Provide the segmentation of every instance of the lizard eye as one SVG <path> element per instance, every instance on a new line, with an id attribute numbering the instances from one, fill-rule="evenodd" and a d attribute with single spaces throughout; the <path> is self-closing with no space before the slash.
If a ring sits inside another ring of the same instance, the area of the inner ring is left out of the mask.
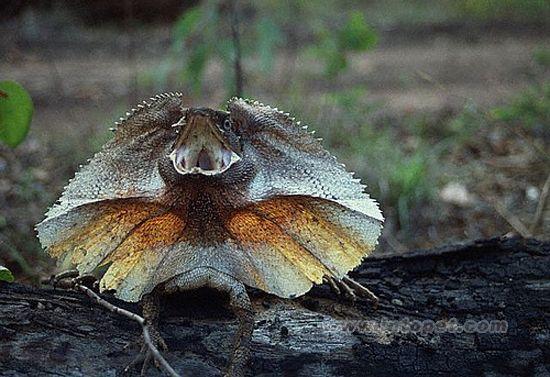
<path id="1" fill-rule="evenodd" d="M 222 125 L 222 127 L 224 131 L 229 132 L 233 131 L 233 126 L 232 122 L 229 119 L 225 119 Z"/>

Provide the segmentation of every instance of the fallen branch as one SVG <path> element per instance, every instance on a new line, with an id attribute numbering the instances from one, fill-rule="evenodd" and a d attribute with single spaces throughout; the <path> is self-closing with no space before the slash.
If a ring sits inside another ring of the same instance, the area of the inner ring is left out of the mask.
<path id="1" fill-rule="evenodd" d="M 550 243 L 516 237 L 498 238 L 428 250 L 412 251 L 404 255 L 372 256 L 350 276 L 370 289 L 380 298 L 378 309 L 374 310 L 370 302 L 351 302 L 339 299 L 327 285 L 318 286 L 301 298 L 293 300 L 280 299 L 254 290 L 250 292 L 256 314 L 250 374 L 271 377 L 286 375 L 344 376 L 348 377 L 373 376 L 495 375 L 508 376 L 531 374 L 545 375 L 550 357 L 547 339 L 550 329 L 547 317 L 550 310 L 548 275 L 550 268 Z M 140 322 L 105 310 L 80 292 L 37 288 L 12 283 L 0 285 L 0 375 L 32 376 L 117 375 L 136 356 L 126 348 L 144 330 Z M 162 354 L 173 368 L 195 376 L 220 376 L 231 356 L 233 337 L 237 323 L 230 310 L 224 309 L 225 297 L 208 289 L 168 296 L 159 328 L 170 349 Z M 437 323 L 454 324 L 462 328 L 469 323 L 479 327 L 467 331 L 453 331 L 451 327 L 438 332 L 431 326 Z M 107 298 L 113 306 L 131 313 L 138 310 L 137 305 Z M 164 376 L 165 372 L 150 368 L 147 376 Z M 499 328 L 486 327 L 495 322 Z"/>
<path id="2" fill-rule="evenodd" d="M 140 324 L 142 327 L 144 341 L 151 353 L 153 357 L 168 374 L 169 376 L 176 377 L 180 377 L 180 376 L 163 357 L 150 338 L 149 328 L 144 318 L 134 313 L 114 305 L 103 299 L 88 287 L 79 284 L 75 284 L 75 289 L 82 291 L 99 305 L 116 314 L 124 316 Z"/>

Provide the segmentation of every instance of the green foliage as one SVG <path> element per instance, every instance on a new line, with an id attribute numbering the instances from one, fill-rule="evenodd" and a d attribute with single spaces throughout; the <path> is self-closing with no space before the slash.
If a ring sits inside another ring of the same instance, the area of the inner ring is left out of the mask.
<path id="1" fill-rule="evenodd" d="M 378 36 L 374 29 L 367 23 L 362 12 L 355 11 L 350 14 L 348 19 L 341 29 L 335 31 L 328 28 L 321 28 L 317 35 L 318 41 L 313 48 L 314 53 L 325 63 L 325 74 L 329 77 L 333 77 L 348 67 L 347 53 L 352 52 L 356 52 L 367 51 L 375 47 L 378 41 Z"/>
<path id="2" fill-rule="evenodd" d="M 198 24 L 203 16 L 202 8 L 199 7 L 195 7 L 190 9 L 181 15 L 176 22 L 174 28 L 174 41 L 182 41 L 193 33 L 197 27 Z"/>
<path id="3" fill-rule="evenodd" d="M 547 69 L 550 68 L 550 49 L 542 47 L 538 47 L 534 52 L 533 55 L 533 59 L 535 63 L 542 67 Z"/>
<path id="4" fill-rule="evenodd" d="M 421 153 L 415 153 L 398 162 L 390 174 L 390 184 L 398 195 L 393 199 L 401 199 L 405 198 L 409 201 L 415 201 L 422 198 L 424 192 L 417 190 L 417 189 L 427 177 L 427 169 L 426 162 Z"/>
<path id="5" fill-rule="evenodd" d="M 334 21 L 333 15 L 324 14 L 325 10 L 306 2 L 286 3 L 272 3 L 268 1 L 242 3 L 238 15 L 241 19 L 238 26 L 242 59 L 249 58 L 257 59 L 255 66 L 265 73 L 270 72 L 273 66 L 276 51 L 292 38 L 295 26 L 289 27 L 289 19 L 305 18 L 312 21 L 303 24 L 303 33 L 312 35 L 311 43 L 304 48 L 322 61 L 327 77 L 334 77 L 348 66 L 347 55 L 351 52 L 367 51 L 377 44 L 378 36 L 372 27 L 367 23 L 363 14 L 357 11 L 351 12 L 349 16 L 340 26 L 335 28 L 331 25 Z M 236 56 L 236 49 L 232 34 L 232 25 L 235 16 L 229 8 L 214 1 L 206 1 L 181 15 L 174 27 L 171 53 L 167 64 L 161 65 L 151 77 L 140 78 L 141 83 L 150 83 L 155 81 L 164 83 L 171 70 L 176 70 L 179 78 L 197 94 L 201 92 L 206 73 L 206 67 L 211 63 L 221 63 L 227 91 L 232 92 L 235 81 L 234 63 Z"/>
<path id="6" fill-rule="evenodd" d="M 344 53 L 340 50 L 337 39 L 333 37 L 332 33 L 328 29 L 319 34 L 320 42 L 312 48 L 314 53 L 324 64 L 325 75 L 329 77 L 335 77 L 340 72 L 344 70 L 347 66 L 347 59 Z"/>
<path id="7" fill-rule="evenodd" d="M 180 76 L 186 84 L 190 85 L 194 93 L 199 93 L 201 89 L 203 74 L 209 59 L 214 55 L 223 51 L 219 46 L 226 42 L 227 38 L 220 30 L 218 11 L 212 2 L 206 2 L 201 6 L 197 6 L 183 13 L 177 21 L 174 28 L 171 57 L 170 61 L 180 72 Z M 228 64 L 228 56 L 222 56 L 223 61 Z M 167 74 L 169 70 L 165 70 L 163 73 Z M 218 33 L 221 37 L 217 38 Z"/>
<path id="8" fill-rule="evenodd" d="M 175 69 L 179 77 L 185 84 L 189 85 L 195 94 L 201 93 L 206 74 L 206 69 L 209 63 L 221 63 L 224 74 L 225 86 L 229 95 L 234 95 L 235 78 L 234 64 L 236 57 L 236 48 L 232 33 L 232 25 L 235 16 L 227 6 L 221 6 L 217 1 L 206 1 L 184 13 L 175 24 L 173 35 L 171 56 L 168 60 L 169 64 L 164 66 L 159 78 L 164 81 L 165 76 L 169 74 L 171 69 Z M 282 36 L 277 25 L 268 17 L 260 16 L 252 22 L 245 22 L 241 19 L 238 26 L 241 52 L 242 57 L 258 54 L 260 58 L 260 64 L 264 70 L 270 69 L 273 60 L 274 50 L 282 40 Z M 238 17 L 244 17 L 239 12 Z"/>
<path id="9" fill-rule="evenodd" d="M 0 283 L 1 281 L 8 282 L 12 282 L 14 281 L 14 277 L 10 270 L 5 267 L 0 265 Z"/>
<path id="10" fill-rule="evenodd" d="M 376 197 L 383 201 L 385 206 L 395 208 L 402 228 L 408 228 L 411 220 L 410 216 L 411 210 L 432 197 L 435 189 L 434 178 L 434 171 L 429 158 L 433 156 L 428 150 L 428 146 L 422 144 L 411 150 L 407 150 L 400 136 L 395 134 L 396 130 L 387 126 L 382 128 L 363 123 L 360 127 L 359 135 L 351 136 L 352 150 L 354 154 L 363 156 L 368 163 L 370 172 L 365 172 L 364 176 L 371 177 L 370 182 L 377 182 L 387 187 L 379 192 L 377 187 L 370 189 Z"/>
<path id="11" fill-rule="evenodd" d="M 547 21 L 550 16 L 550 2 L 547 0 L 457 0 L 454 4 L 458 11 L 465 16 L 481 20 L 501 20 L 524 21 Z"/>
<path id="12" fill-rule="evenodd" d="M 13 81 L 2 81 L 0 84 L 0 141 L 11 147 L 15 147 L 23 141 L 28 132 L 33 112 L 33 104 L 31 98 L 25 89 L 20 85 Z"/>
<path id="13" fill-rule="evenodd" d="M 367 24 L 364 15 L 360 12 L 356 11 L 352 12 L 347 22 L 338 34 L 338 41 L 344 51 L 366 51 L 375 47 L 378 41 L 378 35 L 371 26 Z"/>
<path id="14" fill-rule="evenodd" d="M 548 129 L 550 126 L 550 83 L 541 84 L 533 86 L 528 89 L 508 105 L 493 109 L 489 114 L 496 120 L 515 123 L 521 126 L 531 128 L 536 127 L 540 127 Z"/>
<path id="15" fill-rule="evenodd" d="M 402 156 L 403 158 L 398 161 L 394 160 L 394 165 L 389 174 L 389 183 L 391 190 L 390 200 L 397 204 L 398 215 L 401 225 L 408 228 L 410 221 L 410 210 L 413 206 L 418 205 L 431 196 L 433 188 L 430 184 L 427 154 L 423 151 L 418 151 L 408 156 Z"/>

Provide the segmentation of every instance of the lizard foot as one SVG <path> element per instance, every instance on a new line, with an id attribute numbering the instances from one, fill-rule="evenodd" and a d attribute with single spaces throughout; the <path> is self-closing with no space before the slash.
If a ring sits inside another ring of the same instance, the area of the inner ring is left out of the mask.
<path id="1" fill-rule="evenodd" d="M 77 284 L 83 285 L 94 290 L 98 291 L 98 281 L 96 277 L 92 275 L 87 274 L 83 275 L 79 275 L 78 270 L 67 270 L 55 275 L 53 275 L 48 279 L 47 279 L 42 283 L 50 285 L 54 288 L 67 289 L 74 289 Z"/>
<path id="2" fill-rule="evenodd" d="M 354 301 L 359 298 L 366 299 L 372 302 L 375 307 L 378 305 L 379 300 L 377 296 L 370 290 L 354 280 L 345 275 L 342 279 L 338 279 L 333 277 L 325 276 L 324 279 L 329 285 L 334 292 L 338 295 L 342 295 L 348 299 Z"/>
<path id="3" fill-rule="evenodd" d="M 141 348 L 139 353 L 124 369 L 123 373 L 128 373 L 134 368 L 141 364 L 141 369 L 140 376 L 146 376 L 152 360 L 154 360 L 154 365 L 160 369 L 160 365 L 158 361 L 154 359 L 153 354 L 151 350 L 145 341 L 145 340 L 142 334 L 136 343 L 141 344 Z M 168 347 L 156 327 L 149 325 L 148 328 L 149 334 L 151 341 L 156 348 L 160 351 L 167 351 Z"/>

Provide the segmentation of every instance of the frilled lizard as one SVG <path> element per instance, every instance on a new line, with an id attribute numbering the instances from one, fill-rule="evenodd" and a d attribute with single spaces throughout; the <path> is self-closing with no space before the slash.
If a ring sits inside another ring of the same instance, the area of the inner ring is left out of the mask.
<path id="1" fill-rule="evenodd" d="M 377 204 L 364 191 L 364 186 L 338 163 L 305 128 L 287 114 L 257 102 L 235 98 L 228 102 L 227 111 L 184 107 L 180 93 L 159 95 L 140 105 L 119 122 L 114 137 L 71 180 L 58 202 L 47 212 L 45 220 L 37 226 L 40 241 L 62 268 L 76 267 L 81 274 L 101 275 L 100 290 L 113 290 L 116 297 L 131 302 L 140 301 L 156 345 L 166 348 L 156 326 L 159 314 L 158 295 L 208 286 L 226 293 L 240 323 L 227 376 L 243 376 L 250 351 L 250 342 L 254 323 L 252 306 L 245 287 L 253 287 L 284 298 L 292 298 L 305 294 L 313 285 L 328 281 L 335 290 L 374 297 L 368 290 L 345 275 L 374 249 L 381 231 L 383 218 Z"/>

